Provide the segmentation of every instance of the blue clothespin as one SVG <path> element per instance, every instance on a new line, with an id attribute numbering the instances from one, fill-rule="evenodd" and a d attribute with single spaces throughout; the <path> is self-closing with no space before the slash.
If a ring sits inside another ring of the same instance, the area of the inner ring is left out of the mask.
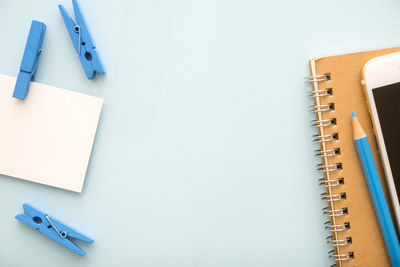
<path id="1" fill-rule="evenodd" d="M 76 24 L 70 17 L 62 5 L 58 5 L 62 16 L 75 49 L 79 56 L 80 60 L 88 78 L 89 79 L 93 78 L 96 72 L 104 74 L 105 70 L 96 48 L 96 47 L 90 33 L 79 4 L 77 0 L 72 0 L 73 4 L 74 14 L 75 12 Z"/>
<path id="2" fill-rule="evenodd" d="M 13 94 L 13 97 L 23 100 L 26 98 L 29 89 L 30 81 L 34 81 L 35 75 L 36 73 L 40 55 L 42 50 L 42 45 L 45 32 L 46 28 L 45 24 L 41 22 L 33 20 L 31 25 L 30 30 L 23 57 L 21 64 L 20 71 L 18 75 L 17 80 Z"/>
<path id="3" fill-rule="evenodd" d="M 39 231 L 46 236 L 54 240 L 67 248 L 80 255 L 83 256 L 87 253 L 83 251 L 73 243 L 71 242 L 70 238 L 81 240 L 85 242 L 92 243 L 93 239 L 90 238 L 81 233 L 80 233 L 54 218 L 26 203 L 22 205 L 24 209 L 24 214 L 20 214 L 15 217 L 18 220 L 34 229 Z"/>

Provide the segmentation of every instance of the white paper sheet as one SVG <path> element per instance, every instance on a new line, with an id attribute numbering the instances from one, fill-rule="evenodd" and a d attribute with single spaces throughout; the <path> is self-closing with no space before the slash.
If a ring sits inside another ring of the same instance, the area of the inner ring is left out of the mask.
<path id="1" fill-rule="evenodd" d="M 24 100 L 19 100 L 12 97 L 16 78 L 0 74 L 0 173 L 5 175 L 40 183 L 78 192 L 81 192 L 83 185 L 102 106 L 103 99 L 33 82 L 31 82 L 28 97 Z"/>

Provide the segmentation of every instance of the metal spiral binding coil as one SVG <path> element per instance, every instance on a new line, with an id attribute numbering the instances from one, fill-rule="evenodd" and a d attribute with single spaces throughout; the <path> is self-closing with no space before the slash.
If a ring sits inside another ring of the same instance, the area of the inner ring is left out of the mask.
<path id="1" fill-rule="evenodd" d="M 331 112 L 335 110 L 335 106 L 333 102 L 329 102 L 329 97 L 334 96 L 332 87 L 323 88 L 319 88 L 321 82 L 327 82 L 331 80 L 331 76 L 328 72 L 327 74 L 318 75 L 307 77 L 305 81 L 313 84 L 313 91 L 307 95 L 313 98 L 315 103 L 308 108 L 311 112 L 316 113 L 317 119 L 311 121 L 311 126 L 318 129 L 319 133 L 312 136 L 312 141 L 320 144 L 320 149 L 315 150 L 315 156 L 321 158 L 322 162 L 317 165 L 317 169 L 324 173 L 324 177 L 319 179 L 318 183 L 326 189 L 325 192 L 320 194 L 321 199 L 327 202 L 327 207 L 323 208 L 322 213 L 331 219 L 324 224 L 325 229 L 330 231 L 331 235 L 326 238 L 327 242 L 333 245 L 334 250 L 329 251 L 329 257 L 333 259 L 337 262 L 339 267 L 341 266 L 341 262 L 350 260 L 354 258 L 354 252 L 344 252 L 340 248 L 350 245 L 352 241 L 351 237 L 339 238 L 338 233 L 345 232 L 350 229 L 350 222 L 337 223 L 337 218 L 344 218 L 348 213 L 348 208 L 340 204 L 340 208 L 335 208 L 335 203 L 345 203 L 346 197 L 346 193 L 339 189 L 344 183 L 344 178 L 333 178 L 333 174 L 342 170 L 342 163 L 335 161 L 335 157 L 340 156 L 340 148 L 335 147 L 339 139 L 338 133 L 326 133 L 325 129 L 329 127 L 334 127 L 337 123 Z M 326 113 L 329 117 L 328 118 L 321 116 Z M 332 188 L 337 188 L 334 192 Z M 323 102 L 320 100 L 328 100 Z"/>
<path id="2" fill-rule="evenodd" d="M 348 222 L 342 223 L 344 224 L 336 225 L 332 225 L 330 220 L 326 222 L 325 223 L 325 229 L 328 230 L 332 232 L 339 232 L 347 230 L 351 229 L 350 228 L 350 223 Z"/>
<path id="3" fill-rule="evenodd" d="M 312 92 L 308 94 L 308 96 L 316 98 L 315 97 L 329 96 L 332 95 L 332 88 L 326 88 L 328 89 L 318 90 L 312 91 Z"/>
<path id="4" fill-rule="evenodd" d="M 305 81 L 311 83 L 316 82 L 329 81 L 330 79 L 330 74 L 326 73 L 326 74 L 314 76 L 305 77 Z"/>
<path id="5" fill-rule="evenodd" d="M 335 254 L 335 252 L 336 251 L 332 250 L 327 253 L 329 253 L 329 257 L 332 258 L 333 258 L 337 261 L 345 261 L 351 259 L 355 258 L 354 257 L 354 256 L 353 252 L 351 252 L 344 254 Z"/>
<path id="6" fill-rule="evenodd" d="M 332 119 L 317 120 L 313 120 L 312 119 L 311 124 L 312 122 L 311 127 L 326 127 L 336 125 L 336 119 L 334 118 Z"/>
<path id="7" fill-rule="evenodd" d="M 343 208 L 339 209 L 331 210 L 327 207 L 324 207 L 322 210 L 323 214 L 327 215 L 331 217 L 342 216 L 348 213 L 348 209 L 347 208 Z"/>
<path id="8" fill-rule="evenodd" d="M 335 134 L 322 135 L 316 134 L 312 136 L 313 138 L 313 140 L 311 141 L 319 143 L 324 142 L 336 141 L 339 138 L 337 133 L 333 133 Z"/>
<path id="9" fill-rule="evenodd" d="M 334 103 L 328 103 L 330 104 L 317 105 L 313 105 L 309 107 L 309 111 L 316 113 L 321 112 L 333 111 L 334 109 Z"/>
<path id="10" fill-rule="evenodd" d="M 340 149 L 336 148 L 335 149 L 325 150 L 323 151 L 319 149 L 317 150 L 315 150 L 315 156 L 318 157 L 324 158 L 331 157 L 335 156 L 340 155 Z M 326 143 L 325 141 L 324 143 Z"/>
<path id="11" fill-rule="evenodd" d="M 339 247 L 348 245 L 352 243 L 352 238 L 350 237 L 346 237 L 346 238 L 341 240 L 335 239 L 333 239 L 333 236 L 328 236 L 326 239 L 328 244 L 329 243 L 331 244 L 335 247 Z"/>
<path id="12" fill-rule="evenodd" d="M 344 192 L 339 194 L 330 194 L 329 196 L 327 192 L 325 192 L 320 194 L 322 200 L 324 200 L 328 202 L 334 202 L 339 201 L 345 199 L 346 199 L 346 194 Z"/>
<path id="13" fill-rule="evenodd" d="M 318 178 L 319 184 L 319 185 L 327 187 L 334 187 L 339 186 L 343 184 L 344 184 L 344 178 L 332 179 L 328 180 L 324 178 L 320 178 L 319 180 Z"/>

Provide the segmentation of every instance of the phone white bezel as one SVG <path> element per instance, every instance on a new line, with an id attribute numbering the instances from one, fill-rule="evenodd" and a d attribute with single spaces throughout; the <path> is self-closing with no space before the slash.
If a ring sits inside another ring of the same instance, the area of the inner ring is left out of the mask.
<path id="1" fill-rule="evenodd" d="M 365 64 L 363 70 L 363 80 L 368 101 L 367 100 L 374 127 L 377 141 L 384 170 L 389 190 L 390 196 L 396 219 L 398 229 L 400 229 L 400 205 L 389 161 L 380 123 L 373 95 L 372 90 L 376 88 L 396 83 L 400 83 L 400 52 L 394 53 L 372 59 Z"/>

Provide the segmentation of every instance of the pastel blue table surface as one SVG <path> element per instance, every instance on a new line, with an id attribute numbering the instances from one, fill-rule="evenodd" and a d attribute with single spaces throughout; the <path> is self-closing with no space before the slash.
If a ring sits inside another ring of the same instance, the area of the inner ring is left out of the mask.
<path id="1" fill-rule="evenodd" d="M 0 176 L 0 266 L 194 266 L 326 266 L 333 263 L 328 257 L 327 233 L 322 227 L 327 218 L 320 213 L 325 204 L 318 198 L 322 190 L 316 183 L 321 174 L 314 169 L 318 161 L 312 154 L 316 147 L 310 136 L 315 133 L 309 126 L 313 116 L 306 109 L 313 101 L 306 96 L 309 86 L 303 83 L 303 77 L 309 74 L 307 62 L 310 58 L 400 45 L 400 1 L 357 0 L 353 1 L 247 1 L 209 0 L 199 1 L 177 0 L 130 1 L 119 0 L 107 1 L 81 0 L 80 4 L 107 72 L 91 80 L 87 79 L 56 4 L 63 4 L 72 15 L 72 1 L 37 0 L 33 1 L 0 1 L 0 73 L 17 76 L 31 22 L 34 18 L 47 25 L 36 81 L 71 90 L 104 98 L 104 105 L 82 195 L 75 193 L 4 176 Z M 88 254 L 82 258 L 16 220 L 14 216 L 22 212 L 23 202 L 28 202 L 94 239 L 94 244 L 77 243 Z"/>

